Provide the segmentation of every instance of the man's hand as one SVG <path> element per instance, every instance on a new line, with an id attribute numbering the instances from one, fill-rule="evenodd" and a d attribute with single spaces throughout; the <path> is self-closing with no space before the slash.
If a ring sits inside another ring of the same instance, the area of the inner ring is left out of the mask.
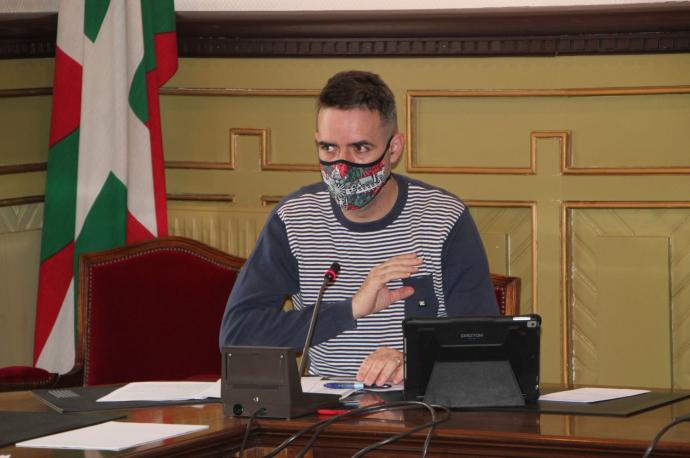
<path id="1" fill-rule="evenodd" d="M 380 311 L 396 301 L 407 298 L 414 293 L 414 288 L 407 286 L 394 290 L 390 290 L 385 286 L 388 281 L 409 277 L 418 270 L 418 266 L 422 264 L 422 260 L 414 253 L 409 253 L 391 258 L 383 263 L 376 266 L 370 271 L 362 285 L 352 299 L 352 312 L 355 319 Z"/>
<path id="2" fill-rule="evenodd" d="M 356 379 L 362 382 L 366 385 L 382 385 L 386 383 L 397 384 L 402 383 L 403 379 L 403 354 L 395 349 L 384 347 L 380 347 L 366 358 L 362 363 L 357 374 Z"/>

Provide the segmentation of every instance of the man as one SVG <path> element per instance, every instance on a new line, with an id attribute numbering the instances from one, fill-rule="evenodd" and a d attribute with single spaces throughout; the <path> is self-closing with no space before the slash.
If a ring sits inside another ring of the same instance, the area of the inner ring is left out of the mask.
<path id="1" fill-rule="evenodd" d="M 407 316 L 494 315 L 498 313 L 483 246 L 469 211 L 461 201 L 445 191 L 390 172 L 403 153 L 404 135 L 398 131 L 394 96 L 386 84 L 375 74 L 351 70 L 333 75 L 319 95 L 316 140 L 323 182 L 307 186 L 285 198 L 272 212 L 230 295 L 221 327 L 220 345 L 289 346 L 299 350 L 304 345 L 313 305 L 316 301 L 325 270 L 336 260 L 341 266 L 339 277 L 325 292 L 309 354 L 309 372 L 323 375 L 354 375 L 366 384 L 400 383 L 403 379 L 401 322 Z M 283 311 L 282 307 L 286 295 L 291 295 L 295 310 Z"/>

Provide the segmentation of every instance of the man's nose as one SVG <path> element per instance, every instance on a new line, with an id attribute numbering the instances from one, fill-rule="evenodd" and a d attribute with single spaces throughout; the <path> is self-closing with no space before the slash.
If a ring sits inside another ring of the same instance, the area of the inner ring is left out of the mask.
<path id="1" fill-rule="evenodd" d="M 340 148 L 337 155 L 337 160 L 345 160 L 349 162 L 357 162 L 354 153 L 350 151 L 346 148 Z"/>

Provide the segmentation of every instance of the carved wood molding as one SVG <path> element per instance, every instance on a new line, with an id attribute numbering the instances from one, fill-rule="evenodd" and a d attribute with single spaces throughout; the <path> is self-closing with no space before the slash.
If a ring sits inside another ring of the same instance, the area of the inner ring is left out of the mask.
<path id="1" fill-rule="evenodd" d="M 8 207 L 25 205 L 44 202 L 44 195 L 32 195 L 30 196 L 25 196 L 21 197 L 0 199 L 0 207 Z"/>
<path id="2" fill-rule="evenodd" d="M 178 36 L 180 56 L 185 57 L 420 57 L 477 56 L 553 56 L 560 55 L 677 53 L 690 51 L 690 32 L 669 33 L 587 34 L 582 35 L 514 37 L 510 36 L 482 37 L 380 38 L 361 38 L 300 39 L 286 38 L 258 39 L 217 36 Z"/>
<path id="3" fill-rule="evenodd" d="M 624 5 L 436 10 L 259 12 L 177 12 L 177 21 L 179 55 L 183 57 L 298 57 L 354 56 L 476 56 L 607 54 L 690 52 L 690 2 Z M 57 15 L 53 13 L 36 14 L 0 14 L 0 58 L 50 57 L 54 55 Z"/>
<path id="4" fill-rule="evenodd" d="M 167 193 L 167 202 L 174 201 L 199 202 L 212 202 L 235 203 L 235 196 L 231 194 L 214 194 L 192 193 Z"/>

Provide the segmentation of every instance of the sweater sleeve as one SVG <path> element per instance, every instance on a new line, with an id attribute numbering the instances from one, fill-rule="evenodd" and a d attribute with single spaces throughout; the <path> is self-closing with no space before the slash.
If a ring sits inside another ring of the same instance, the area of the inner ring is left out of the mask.
<path id="1" fill-rule="evenodd" d="M 456 222 L 444 244 L 442 256 L 443 282 L 446 309 L 449 316 L 482 315 L 487 316 L 499 314 L 495 295 L 491 281 L 487 259 L 483 244 L 468 208 L 463 213 Z"/>
<path id="2" fill-rule="evenodd" d="M 283 304 L 286 297 L 299 291 L 299 276 L 297 260 L 291 252 L 284 223 L 274 210 L 262 231 L 253 252 L 247 260 L 237 278 L 228 300 L 221 325 L 219 341 L 220 347 L 232 345 L 263 346 L 286 346 L 298 349 L 303 348 L 314 305 L 298 310 L 283 311 Z M 356 326 L 352 313 L 351 300 L 338 302 L 322 302 L 313 336 L 312 345 L 320 343 Z"/>

